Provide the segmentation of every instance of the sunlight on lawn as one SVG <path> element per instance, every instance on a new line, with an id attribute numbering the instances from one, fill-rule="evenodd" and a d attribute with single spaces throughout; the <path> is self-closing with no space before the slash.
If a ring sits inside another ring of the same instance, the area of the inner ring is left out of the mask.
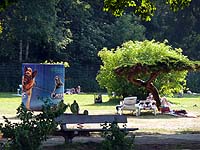
<path id="1" fill-rule="evenodd" d="M 109 99 L 108 95 L 102 95 L 102 97 L 103 103 L 95 104 L 94 102 L 95 94 L 86 94 L 82 94 L 64 95 L 64 100 L 65 104 L 72 104 L 75 99 L 78 103 L 80 108 L 80 112 L 81 114 L 84 110 L 88 110 L 90 115 L 91 114 L 110 114 L 110 113 L 114 114 L 116 113 L 115 106 L 119 103 L 116 101 L 109 101 Z M 177 110 L 184 109 L 189 112 L 192 112 L 198 115 L 200 115 L 200 96 L 192 97 L 191 98 L 187 96 L 188 97 L 180 98 L 168 98 L 168 102 L 169 101 L 172 103 L 171 110 Z M 16 114 L 16 110 L 21 103 L 21 97 L 17 96 L 12 93 L 0 93 L 0 113 L 2 117 L 3 115 L 10 116 L 15 116 Z M 71 113 L 69 107 L 66 111 L 67 113 Z"/>
<path id="2" fill-rule="evenodd" d="M 188 98 L 168 98 L 168 99 L 172 104 L 171 109 L 174 110 L 178 110 L 183 109 L 190 112 L 197 113 L 197 115 L 200 115 L 200 97 L 195 97 L 197 98 L 191 97 L 193 98 L 186 97 Z"/>
<path id="3" fill-rule="evenodd" d="M 65 95 L 64 100 L 65 103 L 68 104 L 72 104 L 75 99 L 79 105 L 80 109 L 80 113 L 81 113 L 85 110 L 88 110 L 90 115 L 91 113 L 89 112 L 92 112 L 92 114 L 101 113 L 99 114 L 106 113 L 115 113 L 115 105 L 117 105 L 117 103 L 115 104 L 109 102 L 109 97 L 106 95 L 102 95 L 102 97 L 103 103 L 95 104 L 94 102 L 95 94 L 75 94 L 71 95 Z M 70 109 L 68 107 L 67 112 L 71 113 L 70 112 Z"/>
<path id="4" fill-rule="evenodd" d="M 20 106 L 21 102 L 21 97 L 17 96 L 14 96 L 13 93 L 0 93 L 0 118 L 3 116 L 9 117 L 12 116 L 16 116 L 16 111 L 17 113 L 16 109 Z"/>

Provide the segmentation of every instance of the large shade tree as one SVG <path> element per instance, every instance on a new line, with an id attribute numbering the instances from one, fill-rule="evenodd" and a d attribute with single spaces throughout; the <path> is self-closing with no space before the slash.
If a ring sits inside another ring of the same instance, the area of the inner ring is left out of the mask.
<path id="1" fill-rule="evenodd" d="M 158 110 L 160 106 L 160 100 L 159 91 L 164 92 L 161 90 L 168 90 L 168 92 L 177 92 L 183 89 L 184 79 L 186 76 L 188 70 L 193 70 L 200 69 L 200 63 L 198 62 L 190 61 L 186 56 L 182 55 L 182 49 L 174 49 L 170 46 L 165 43 L 167 42 L 161 43 L 147 40 L 143 42 L 135 41 L 136 42 L 130 41 L 125 43 L 120 47 L 115 50 L 114 49 L 110 51 L 105 49 L 100 52 L 100 57 L 103 58 L 103 65 L 97 78 L 100 84 L 102 83 L 104 79 L 107 79 L 107 82 L 111 82 L 108 80 L 113 80 L 112 77 L 116 79 L 116 78 L 121 77 L 125 78 L 129 82 L 140 87 L 144 87 L 147 91 L 152 93 L 154 98 L 157 103 Z M 111 58 L 114 62 L 116 59 L 116 63 L 114 65 L 107 62 L 107 60 Z M 127 89 L 126 85 L 121 85 L 121 88 Z M 106 87 L 108 84 L 105 81 Z M 107 76 L 103 76 L 104 73 Z"/>

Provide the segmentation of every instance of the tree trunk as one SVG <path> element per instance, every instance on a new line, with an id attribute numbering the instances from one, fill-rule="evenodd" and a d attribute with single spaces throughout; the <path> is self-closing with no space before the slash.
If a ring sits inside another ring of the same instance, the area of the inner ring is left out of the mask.
<path id="1" fill-rule="evenodd" d="M 157 88 L 152 84 L 154 83 L 148 83 L 148 85 L 147 83 L 145 87 L 147 90 L 148 91 L 151 93 L 152 93 L 153 97 L 156 102 L 156 105 L 159 111 L 160 109 L 161 104 L 159 94 Z"/>
<path id="2" fill-rule="evenodd" d="M 142 80 L 138 79 L 135 79 L 131 77 L 131 74 L 128 78 L 128 81 L 131 82 L 131 83 L 136 85 L 145 87 L 145 88 L 148 92 L 152 93 L 153 96 L 155 101 L 156 101 L 156 105 L 158 110 L 160 110 L 161 103 L 160 100 L 159 93 L 157 89 L 153 84 L 152 82 L 148 82 L 151 80 L 146 81 L 146 82 Z"/>
<path id="3" fill-rule="evenodd" d="M 27 61 L 28 60 L 29 50 L 29 40 L 27 40 L 26 47 L 25 60 Z"/>
<path id="4" fill-rule="evenodd" d="M 19 51 L 20 49 L 19 54 L 19 62 L 22 62 L 22 58 L 23 48 L 23 44 L 21 39 L 19 45 Z"/>

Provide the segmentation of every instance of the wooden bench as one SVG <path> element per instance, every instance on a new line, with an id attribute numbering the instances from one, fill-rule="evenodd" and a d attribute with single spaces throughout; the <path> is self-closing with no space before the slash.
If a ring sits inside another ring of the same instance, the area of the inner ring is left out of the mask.
<path id="1" fill-rule="evenodd" d="M 89 135 L 89 133 L 94 132 L 100 132 L 107 131 L 101 127 L 100 124 L 106 123 L 111 123 L 115 122 L 120 123 L 127 123 L 127 117 L 123 115 L 78 115 L 68 114 L 64 114 L 54 120 L 58 123 L 59 123 L 61 128 L 54 133 L 54 135 L 61 136 L 62 136 L 65 138 L 65 142 L 72 142 L 72 139 L 76 136 L 85 135 Z M 84 128 L 84 126 L 87 124 L 99 124 L 99 127 L 97 128 L 93 128 L 89 127 Z M 138 128 L 120 128 L 120 130 L 133 131 L 138 130 Z M 67 126 L 72 124 L 76 124 L 78 126 L 75 128 L 67 128 L 69 127 Z"/>

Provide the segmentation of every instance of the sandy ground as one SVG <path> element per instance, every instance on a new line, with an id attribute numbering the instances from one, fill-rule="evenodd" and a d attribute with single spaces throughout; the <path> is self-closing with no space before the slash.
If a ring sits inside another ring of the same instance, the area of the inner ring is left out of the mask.
<path id="1" fill-rule="evenodd" d="M 157 150 L 163 149 L 161 150 L 180 149 L 193 149 L 200 150 L 200 118 L 199 116 L 195 118 L 183 117 L 177 117 L 166 115 L 162 116 L 164 115 L 159 114 L 156 116 L 150 113 L 148 114 L 144 114 L 141 116 L 137 117 L 131 114 L 125 114 L 128 118 L 127 128 L 128 127 L 139 128 L 139 130 L 135 132 L 132 133 L 136 134 L 136 136 L 135 140 L 136 150 Z M 52 146 L 62 144 L 64 143 L 64 138 L 62 137 L 51 137 L 45 142 L 43 143 L 44 147 Z M 93 136 L 91 137 L 75 137 L 72 142 L 101 142 L 103 139 L 100 137 Z M 13 122 L 17 121 L 15 117 L 11 118 L 12 122 Z M 184 148 L 176 148 L 177 144 L 182 146 Z M 97 112 L 95 111 L 96 114 L 105 114 L 101 111 L 102 112 Z M 0 119 L 0 122 L 3 122 L 3 119 Z M 90 126 L 94 127 L 94 125 Z M 95 126 L 99 127 L 99 125 Z"/>
<path id="2" fill-rule="evenodd" d="M 182 150 L 199 150 L 200 148 L 200 134 L 171 134 L 169 135 L 163 134 L 161 135 L 137 135 L 135 138 L 135 143 L 134 141 L 135 146 L 135 150 L 173 150 L 177 149 Z M 51 148 L 55 147 L 57 145 L 62 145 L 64 142 L 64 138 L 60 137 L 50 137 L 47 141 L 43 143 L 43 147 L 45 150 Z M 104 139 L 100 137 L 76 137 L 73 139 L 73 143 L 77 142 L 82 143 L 89 143 L 87 142 L 94 143 L 101 143 Z"/>
<path id="3" fill-rule="evenodd" d="M 134 127 L 138 127 L 141 132 L 149 130 L 150 132 L 152 129 L 152 132 L 161 133 L 173 133 L 191 131 L 199 131 L 200 133 L 200 117 L 195 118 L 179 117 L 161 118 L 153 118 L 149 119 L 137 118 L 129 117 L 127 126 Z M 157 129 L 157 132 L 156 131 Z"/>

